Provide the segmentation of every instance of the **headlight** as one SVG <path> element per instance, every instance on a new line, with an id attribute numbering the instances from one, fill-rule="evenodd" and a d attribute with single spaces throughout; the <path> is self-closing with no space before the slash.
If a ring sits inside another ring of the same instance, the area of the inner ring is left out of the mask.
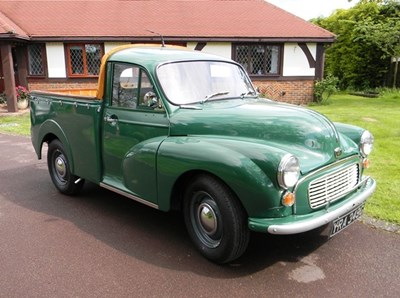
<path id="1" fill-rule="evenodd" d="M 371 152 L 373 147 L 374 138 L 372 134 L 368 131 L 366 131 L 368 130 L 364 131 L 361 137 L 360 144 L 360 150 L 362 154 L 364 157 L 368 156 Z"/>
<path id="2" fill-rule="evenodd" d="M 279 165 L 278 170 L 278 177 L 277 175 L 278 182 L 281 187 L 285 189 L 292 187 L 297 184 L 300 174 L 300 168 L 298 160 L 296 157 L 290 154 L 286 154 L 282 159 Z"/>

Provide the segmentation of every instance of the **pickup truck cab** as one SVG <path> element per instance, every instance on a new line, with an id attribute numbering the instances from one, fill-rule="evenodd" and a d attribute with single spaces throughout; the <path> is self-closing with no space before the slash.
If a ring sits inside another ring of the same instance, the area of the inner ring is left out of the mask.
<path id="1" fill-rule="evenodd" d="M 300 107 L 260 98 L 243 68 L 231 60 L 198 52 L 181 49 L 125 46 L 111 51 L 103 57 L 96 96 L 77 96 L 37 91 L 31 93 L 31 136 L 33 146 L 40 160 L 43 144 L 48 143 L 47 159 L 50 176 L 56 188 L 62 193 L 69 195 L 78 193 L 85 180 L 162 211 L 179 210 L 183 212 L 188 232 L 195 246 L 206 258 L 219 263 L 229 262 L 241 256 L 246 249 L 251 231 L 276 234 L 292 234 L 304 232 L 331 224 L 331 237 L 360 217 L 365 202 L 375 189 L 375 180 L 363 175 L 373 143 L 373 136 L 362 128 L 332 122 L 319 113 Z"/>

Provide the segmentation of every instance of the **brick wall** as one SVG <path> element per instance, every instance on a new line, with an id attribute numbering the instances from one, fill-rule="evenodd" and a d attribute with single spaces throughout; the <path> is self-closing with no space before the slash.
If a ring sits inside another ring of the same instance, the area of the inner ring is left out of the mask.
<path id="1" fill-rule="evenodd" d="M 314 80 L 285 81 L 258 81 L 254 80 L 254 85 L 259 88 L 261 94 L 268 98 L 275 100 L 298 105 L 304 105 L 310 103 L 313 99 Z"/>
<path id="2" fill-rule="evenodd" d="M 254 85 L 259 88 L 261 93 L 266 97 L 275 100 L 300 105 L 304 105 L 310 103 L 313 99 L 313 87 L 314 83 L 313 80 L 285 81 L 258 81 L 254 80 Z M 47 82 L 29 82 L 29 90 L 52 90 L 81 89 L 97 89 L 97 82 L 55 82 L 51 83 Z"/>

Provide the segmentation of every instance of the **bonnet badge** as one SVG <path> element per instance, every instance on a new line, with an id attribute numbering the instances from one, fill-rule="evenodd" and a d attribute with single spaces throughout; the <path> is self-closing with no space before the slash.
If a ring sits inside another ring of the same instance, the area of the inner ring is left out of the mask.
<path id="1" fill-rule="evenodd" d="M 338 147 L 334 149 L 335 156 L 338 158 L 340 155 L 341 157 L 342 151 L 343 150 L 339 147 Z"/>

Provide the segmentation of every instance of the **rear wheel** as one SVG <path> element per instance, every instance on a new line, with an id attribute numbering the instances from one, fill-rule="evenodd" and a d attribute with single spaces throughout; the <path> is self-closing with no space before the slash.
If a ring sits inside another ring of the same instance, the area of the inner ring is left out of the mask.
<path id="1" fill-rule="evenodd" d="M 49 173 L 53 183 L 60 192 L 67 195 L 73 195 L 78 193 L 84 184 L 84 180 L 77 180 L 80 178 L 70 173 L 70 164 L 62 144 L 59 140 L 56 139 L 51 142 L 48 147 L 48 151 L 47 160 Z"/>
<path id="2" fill-rule="evenodd" d="M 218 263 L 226 263 L 234 260 L 241 256 L 247 248 L 250 232 L 247 226 L 247 215 L 234 193 L 224 184 L 215 178 L 207 175 L 200 175 L 194 179 L 186 190 L 184 198 L 184 216 L 187 229 L 190 236 L 197 249 L 207 258 Z"/>

